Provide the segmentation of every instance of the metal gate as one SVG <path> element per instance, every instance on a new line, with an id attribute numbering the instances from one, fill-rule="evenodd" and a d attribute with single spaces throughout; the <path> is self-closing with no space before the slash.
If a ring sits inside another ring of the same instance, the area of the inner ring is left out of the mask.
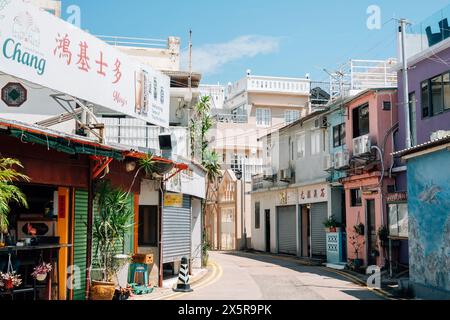
<path id="1" fill-rule="evenodd" d="M 220 229 L 221 235 L 221 245 L 220 250 L 235 250 L 235 216 L 233 208 L 227 208 L 221 210 L 221 225 Z"/>
<path id="2" fill-rule="evenodd" d="M 312 256 L 326 256 L 326 235 L 325 228 L 323 223 L 327 218 L 328 214 L 327 213 L 327 203 L 317 203 L 311 205 L 311 232 Z"/>
<path id="3" fill-rule="evenodd" d="M 73 227 L 74 231 L 73 240 L 73 263 L 74 267 L 73 274 L 73 300 L 85 300 L 86 280 L 86 272 L 87 264 L 86 266 L 87 250 L 87 227 L 88 205 L 88 191 L 76 190 L 74 200 L 74 223 Z"/>
<path id="4" fill-rule="evenodd" d="M 286 254 L 296 254 L 297 252 L 296 224 L 296 206 L 289 206 L 285 207 L 278 207 L 277 210 L 278 241 L 278 252 Z"/>
<path id="5" fill-rule="evenodd" d="M 191 254 L 191 200 L 190 196 L 183 195 L 182 207 L 163 207 L 162 228 L 163 232 L 162 239 L 163 263 L 168 263 L 181 260 L 182 257 L 190 258 Z"/>

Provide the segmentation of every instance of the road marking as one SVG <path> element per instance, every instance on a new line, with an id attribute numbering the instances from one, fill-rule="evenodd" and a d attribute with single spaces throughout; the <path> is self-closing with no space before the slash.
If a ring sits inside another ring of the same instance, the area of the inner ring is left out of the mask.
<path id="1" fill-rule="evenodd" d="M 211 261 L 209 265 L 210 265 L 212 271 L 210 275 L 205 278 L 202 278 L 197 281 L 194 281 L 191 285 L 192 289 L 193 289 L 197 290 L 211 285 L 216 282 L 221 278 L 223 274 L 223 270 L 220 265 L 213 261 Z M 152 300 L 173 300 L 189 294 L 187 293 L 176 293 L 168 295 Z"/>

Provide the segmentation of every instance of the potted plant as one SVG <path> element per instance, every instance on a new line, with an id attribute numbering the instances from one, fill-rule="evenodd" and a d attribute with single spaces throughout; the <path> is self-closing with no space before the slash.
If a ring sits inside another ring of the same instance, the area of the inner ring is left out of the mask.
<path id="1" fill-rule="evenodd" d="M 385 244 L 389 239 L 389 231 L 387 227 L 386 226 L 382 226 L 378 229 L 377 233 L 380 243 L 380 244 L 382 247 L 386 245 Z"/>
<path id="2" fill-rule="evenodd" d="M 96 257 L 93 264 L 101 271 L 101 281 L 92 281 L 91 292 L 91 299 L 96 300 L 112 300 L 114 296 L 117 284 L 113 281 L 117 278 L 117 273 L 121 266 L 115 258 L 118 252 L 116 248 L 123 246 L 126 232 L 133 227 L 134 213 L 128 206 L 129 201 L 127 193 L 115 188 L 107 181 L 98 184 L 95 199 L 98 210 L 94 218 L 93 227 L 93 245 L 95 252 L 93 256 Z"/>
<path id="3" fill-rule="evenodd" d="M 9 223 L 8 216 L 10 209 L 10 204 L 13 202 L 23 207 L 27 208 L 27 203 L 26 198 L 22 191 L 16 186 L 11 183 L 21 180 L 25 181 L 29 181 L 29 178 L 25 175 L 20 173 L 14 169 L 16 167 L 23 168 L 22 164 L 17 159 L 5 158 L 0 157 L 0 247 L 5 245 L 3 238 L 3 234 L 8 234 L 8 229 Z"/>
<path id="4" fill-rule="evenodd" d="M 359 254 L 361 250 L 365 244 L 364 240 L 361 241 L 361 235 L 356 232 L 353 232 L 349 237 L 349 242 L 352 246 L 354 250 L 355 258 L 356 259 L 351 260 L 351 265 L 355 271 L 359 271 L 359 270 L 363 264 L 363 260 L 359 258 Z"/>
<path id="5" fill-rule="evenodd" d="M 363 223 L 360 223 L 354 226 L 354 231 L 357 235 L 364 236 L 365 232 L 365 227 Z"/>
<path id="6" fill-rule="evenodd" d="M 7 271 L 6 273 L 0 272 L 0 287 L 2 290 L 9 291 L 16 287 L 19 287 L 22 283 L 21 277 L 16 272 L 13 268 L 11 260 L 11 254 L 8 254 L 8 260 Z"/>
<path id="7" fill-rule="evenodd" d="M 324 226 L 325 226 L 326 232 L 330 232 L 333 233 L 339 231 L 336 229 L 340 228 L 341 224 L 337 221 L 334 215 L 331 216 L 323 222 Z"/>
<path id="8" fill-rule="evenodd" d="M 32 274 L 30 275 L 38 281 L 42 282 L 43 280 L 44 282 L 47 277 L 48 273 L 52 271 L 52 265 L 49 263 L 42 262 L 42 263 L 35 267 Z"/>

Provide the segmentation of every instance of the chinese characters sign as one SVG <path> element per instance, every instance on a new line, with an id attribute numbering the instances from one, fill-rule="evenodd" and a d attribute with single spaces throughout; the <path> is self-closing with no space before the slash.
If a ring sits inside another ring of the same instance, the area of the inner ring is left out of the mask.
<path id="1" fill-rule="evenodd" d="M 0 6 L 0 38 L 0 71 L 54 90 L 91 102 L 95 105 L 137 118 L 156 125 L 167 127 L 169 123 L 169 102 L 170 78 L 137 61 L 97 38 L 46 12 L 42 11 L 23 0 L 6 1 L 4 6 Z"/>
<path id="2" fill-rule="evenodd" d="M 315 186 L 310 186 L 299 188 L 298 192 L 299 194 L 299 204 L 308 204 L 313 203 L 324 202 L 328 201 L 328 186 L 326 185 L 313 185 Z"/>

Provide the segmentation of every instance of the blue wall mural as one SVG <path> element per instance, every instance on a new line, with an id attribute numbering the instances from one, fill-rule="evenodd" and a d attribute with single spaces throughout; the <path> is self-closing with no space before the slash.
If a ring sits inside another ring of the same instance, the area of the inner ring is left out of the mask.
<path id="1" fill-rule="evenodd" d="M 412 159 L 408 163 L 408 189 L 410 256 L 410 279 L 414 282 L 427 286 L 450 291 L 450 164 L 450 151 L 441 151 Z"/>

